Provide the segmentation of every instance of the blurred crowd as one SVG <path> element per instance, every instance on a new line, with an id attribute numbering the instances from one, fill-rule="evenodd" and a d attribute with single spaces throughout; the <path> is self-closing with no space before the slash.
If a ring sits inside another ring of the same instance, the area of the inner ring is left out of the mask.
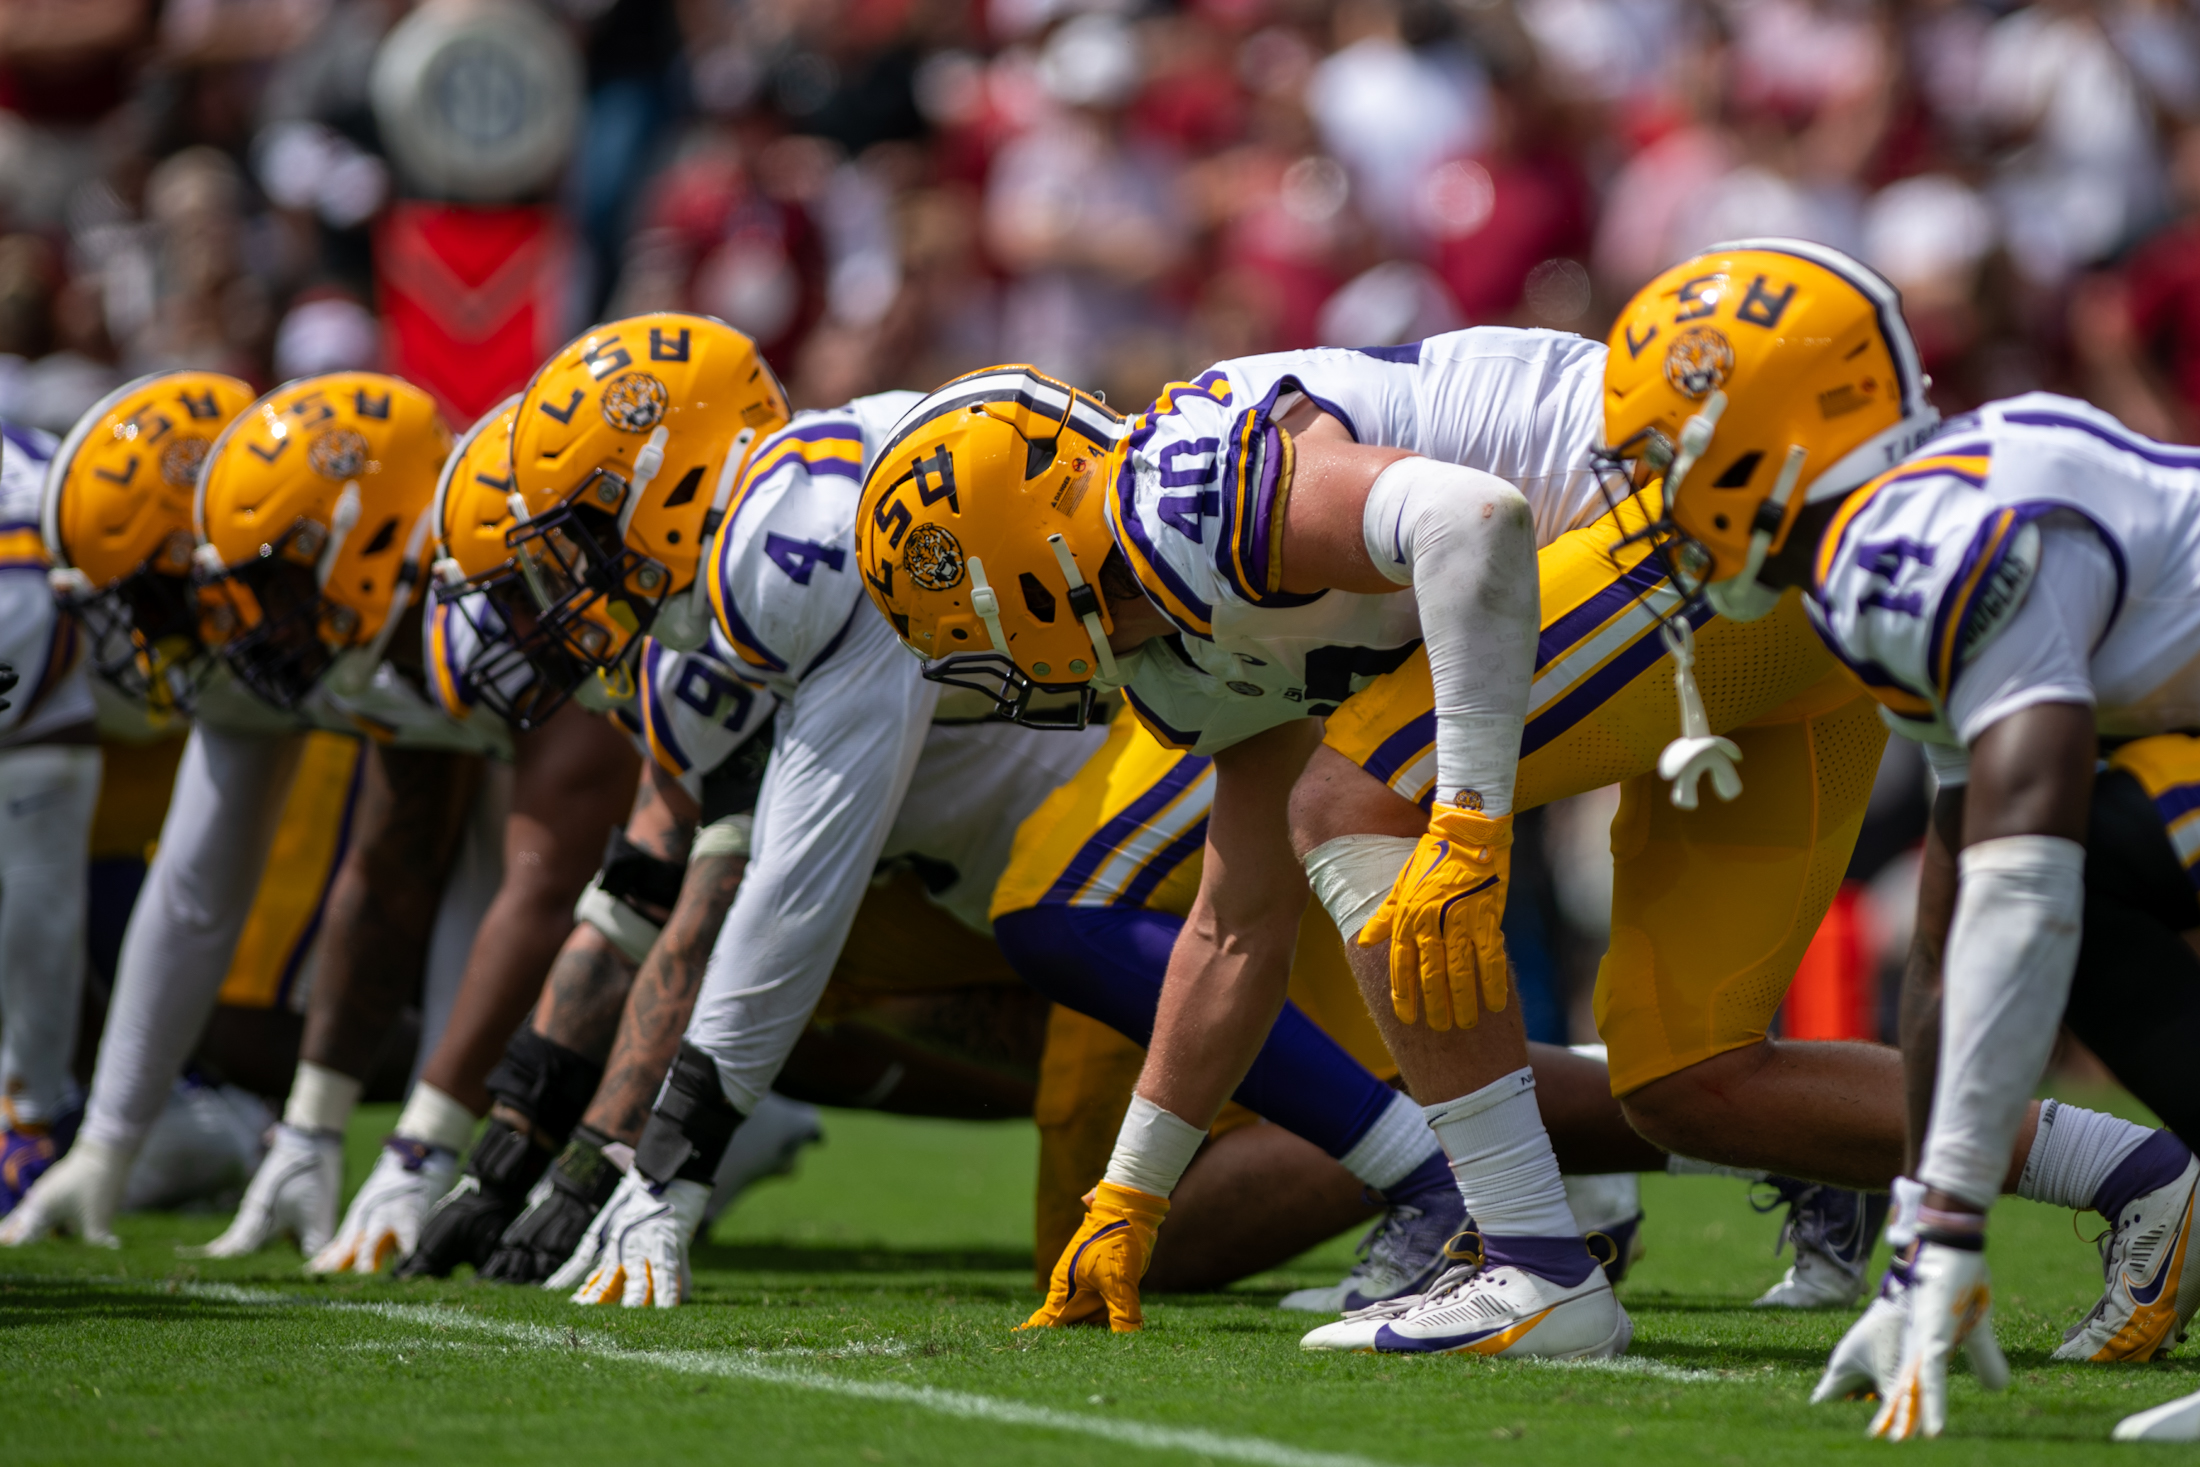
<path id="1" fill-rule="evenodd" d="M 463 421 L 518 382 L 496 381 L 465 401 L 474 316 L 532 301 L 530 362 L 598 316 L 673 307 L 715 314 L 759 338 L 800 406 L 821 406 L 1007 359 L 1032 361 L 1136 409 L 1163 383 L 1224 357 L 1325 343 L 1378 346 L 1466 324 L 1529 324 L 1602 335 L 1617 304 L 1668 262 L 1725 237 L 1788 233 L 1857 252 L 1900 286 L 1944 410 L 2039 386 L 2086 396 L 2158 438 L 2200 440 L 2200 7 L 2181 0 L 651 0 L 531 0 L 565 36 L 581 77 L 568 154 L 521 198 L 452 201 L 395 158 L 370 92 L 378 52 L 415 6 L 403 0 L 0 0 L 0 417 L 60 432 L 117 380 L 163 366 L 214 366 L 262 384 L 348 365 L 404 369 L 404 312 L 439 313 L 458 365 L 431 385 Z M 1559 1008 L 1581 1001 L 1602 935 L 1566 914 L 1602 910 L 1591 889 L 1608 805 L 1551 818 L 1550 959 Z M 1915 771 L 1892 775 L 1904 841 L 1915 840 Z M 1902 871 L 1894 845 L 1856 878 Z"/>
<path id="2" fill-rule="evenodd" d="M 1028 359 L 1136 405 L 1165 380 L 1223 356 L 1331 342 L 1377 345 L 1467 323 L 1529 323 L 1599 334 L 1615 304 L 1667 261 L 1725 236 L 1810 235 L 1861 254 L 1902 286 L 1945 408 L 2042 384 L 2092 397 L 2157 436 L 2189 439 L 2200 426 L 2200 26 L 2179 0 L 2049 0 L 2015 7 L 1960 0 L 545 0 L 541 0 L 582 58 L 585 99 L 568 163 L 536 198 L 561 221 L 551 338 L 601 312 L 677 306 L 718 314 L 762 339 L 801 403 L 826 404 L 1005 358 Z M 405 0 L 0 0 L 0 415 L 60 429 L 117 376 L 189 362 L 263 381 L 386 358 L 387 222 L 409 185 L 388 163 L 367 93 L 371 62 Z"/>

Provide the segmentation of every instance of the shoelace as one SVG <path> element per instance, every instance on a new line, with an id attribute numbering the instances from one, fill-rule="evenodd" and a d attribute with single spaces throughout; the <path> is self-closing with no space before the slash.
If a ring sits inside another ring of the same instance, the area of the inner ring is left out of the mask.
<path id="1" fill-rule="evenodd" d="M 1463 1230 L 1445 1242 L 1444 1256 L 1455 1260 L 1434 1278 L 1424 1292 L 1403 1294 L 1348 1312 L 1341 1317 L 1347 1320 L 1362 1320 L 1395 1317 L 1455 1293 L 1481 1271 L 1485 1262 L 1479 1231 Z"/>
<path id="2" fill-rule="evenodd" d="M 1864 1261 L 1846 1256 L 1855 1239 L 1837 1240 L 1831 1212 L 1820 1205 L 1835 1190 L 1820 1184 L 1767 1181 L 1774 1190 L 1774 1198 L 1762 1202 L 1753 1194 L 1749 1199 L 1752 1209 L 1765 1214 L 1784 1204 L 1789 1208 L 1773 1247 L 1775 1256 L 1793 1245 L 1799 1259 L 1806 1249 L 1819 1254 L 1852 1273 L 1860 1273 Z M 1860 1207 L 1843 1231 L 1854 1233 L 1861 1223 L 1862 1211 Z"/>

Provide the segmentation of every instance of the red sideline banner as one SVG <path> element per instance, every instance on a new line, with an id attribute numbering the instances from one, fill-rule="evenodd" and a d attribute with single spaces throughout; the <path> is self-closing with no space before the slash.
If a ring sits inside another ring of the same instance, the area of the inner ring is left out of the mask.
<path id="1" fill-rule="evenodd" d="M 525 385 L 534 368 L 563 342 L 563 307 L 570 280 L 573 253 L 555 210 L 531 206 L 466 206 L 400 200 L 387 211 L 377 227 L 374 244 L 375 270 L 391 370 L 437 396 L 455 428 L 461 429 Z"/>

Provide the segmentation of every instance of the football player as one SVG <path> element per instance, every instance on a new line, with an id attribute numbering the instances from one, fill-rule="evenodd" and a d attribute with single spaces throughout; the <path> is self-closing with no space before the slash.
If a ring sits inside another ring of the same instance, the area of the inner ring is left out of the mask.
<path id="1" fill-rule="evenodd" d="M 588 1301 L 672 1305 L 684 1297 L 686 1252 L 732 1132 L 756 1108 L 811 1019 L 881 855 L 914 858 L 939 904 L 977 933 L 1018 822 L 1081 763 L 1098 738 L 1053 739 L 983 721 L 987 709 L 948 707 L 862 604 L 849 556 L 855 495 L 866 455 L 913 396 L 901 393 L 804 416 L 760 446 L 747 472 L 703 477 L 692 490 L 712 513 L 705 599 L 683 590 L 674 607 L 676 635 L 702 641 L 713 615 L 744 672 L 779 698 L 773 757 L 761 782 L 750 861 L 715 941 L 690 1022 L 636 1147 L 634 1165 L 552 1284 Z M 632 553 L 632 538 L 591 506 L 593 462 L 568 450 L 569 420 L 616 411 L 652 430 L 664 413 L 693 410 L 694 390 L 664 375 L 661 359 L 691 349 L 686 339 L 647 327 L 593 332 L 543 372 L 520 406 L 513 459 L 521 493 L 580 505 L 559 530 L 592 550 L 585 563 L 554 543 L 540 546 L 559 578 L 514 637 L 547 682 L 564 680 L 545 651 L 589 667 L 590 568 Z M 907 958 L 910 969 L 953 963 L 953 953 L 930 950 Z"/>
<path id="2" fill-rule="evenodd" d="M 1942 425 L 1921 407 L 1923 386 L 1892 287 L 1841 253 L 1791 240 L 1756 240 L 1720 247 L 1670 270 L 1636 296 L 1615 327 L 1606 383 L 1608 441 L 1620 461 L 1669 484 L 1669 550 L 1680 576 L 1730 619 L 1762 618 L 1799 586 L 1817 632 L 1880 703 L 1892 728 L 1924 743 L 1941 783 L 1921 897 L 1918 966 L 1938 975 L 1937 1018 L 1917 1011 L 1904 1040 L 1919 1147 L 1888 1233 L 1914 1252 L 1837 1354 L 1820 1394 L 1875 1384 L 1884 1398 L 1871 1431 L 1890 1438 L 1937 1435 L 1944 1425 L 1947 1360 L 1963 1347 L 1990 1388 L 2008 1379 L 1992 1330 L 1984 1225 L 2014 1141 L 2053 1151 L 2061 1116 L 2028 1121 L 2028 1107 L 2069 1002 L 2086 922 L 2089 823 L 2100 829 L 2094 781 L 2101 742 L 2190 725 L 2200 597 L 2188 568 L 2200 552 L 2200 455 L 2145 440 L 2093 407 L 2040 392 L 1998 402 Z M 2028 1156 L 2074 1203 L 2103 1206 L 2111 1217 L 2111 1299 L 2071 1339 L 2081 1352 L 2144 1357 L 2183 1329 L 2184 1239 L 2190 1229 L 2192 1156 L 2173 1136 L 2084 1150 L 2083 1163 Z M 2158 962 L 2192 918 L 2175 885 L 2130 883 L 2112 895 Z M 2126 1046 L 2123 1080 L 2176 1115 L 2188 1105 L 2183 1075 Z M 2123 1248 L 2125 1231 L 2162 1213 L 2145 1247 Z M 2172 1000 L 2181 963 L 2154 969 Z"/>
<path id="3" fill-rule="evenodd" d="M 76 622 L 58 609 L 47 586 L 49 563 L 41 538 L 39 509 L 44 471 L 56 445 L 48 436 L 11 425 L 0 428 L 0 658 L 24 681 L 0 716 L 0 1216 L 8 1213 L 57 1155 L 54 1124 L 74 1097 L 69 1065 L 75 1046 L 84 956 L 88 839 L 102 771 Z"/>
<path id="4" fill-rule="evenodd" d="M 1604 350 L 1571 337 L 1483 329 L 1372 352 L 1318 351 L 1231 362 L 1169 392 L 1119 440 L 1065 429 L 1093 411 L 1066 388 L 1024 368 L 974 374 L 939 390 L 905 420 L 866 488 L 859 553 L 874 598 L 936 677 L 986 687 L 1006 716 L 1027 716 L 1033 693 L 1078 694 L 1117 684 L 1160 739 L 1216 757 L 1201 890 L 1171 957 L 1152 1047 L 1107 1177 L 1035 1323 L 1055 1323 L 1074 1294 L 1080 1311 L 1136 1318 L 1136 1284 L 1176 1175 L 1273 1020 L 1307 879 L 1289 853 L 1294 835 L 1339 930 L 1359 936 L 1361 978 L 1386 1040 L 1444 1146 L 1486 1251 L 1423 1298 L 1315 1332 L 1309 1346 L 1590 1356 L 1624 1348 L 1629 1328 L 1568 1211 L 1508 990 L 1499 935 L 1511 807 L 1632 776 L 1640 782 L 1618 832 L 1641 885 L 1618 887 L 1619 934 L 1599 985 L 1611 1078 L 1638 1129 L 1686 1154 L 1871 1186 L 1900 1155 L 1890 1056 L 1866 1046 L 1769 1046 L 1763 1033 L 1845 863 L 1884 733 L 1794 616 L 1757 639 L 1737 627 L 1730 675 L 1713 680 L 1720 727 L 1764 726 L 1750 741 L 1778 794 L 1758 825 L 1680 825 L 1644 797 L 1662 738 L 1638 715 L 1665 696 L 1649 669 L 1694 660 L 1693 622 L 1661 626 L 1681 601 L 1639 543 L 1653 506 L 1637 502 L 1565 552 L 1563 535 L 1606 511 L 1586 450 L 1598 440 Z M 1730 797 L 1742 744 L 1716 733 L 1691 680 L 1660 712 L 1684 711 L 1686 738 L 1663 757 L 1685 807 L 1704 776 Z M 1697 907 L 1665 902 L 1676 875 L 1699 883 L 1706 904 L 1745 892 L 1761 928 L 1706 944 Z M 1541 617 L 1533 558 L 1539 540 L 1570 561 Z M 1735 1114 L 1723 1082 L 1786 1114 L 1779 1126 Z M 1574 1096 L 1543 1096 L 1545 1108 L 1572 1113 Z M 1872 1229 L 1849 1228 L 1859 1258 Z"/>
<path id="5" fill-rule="evenodd" d="M 226 975 L 308 725 L 357 733 L 366 720 L 404 747 L 471 751 L 475 746 L 381 663 L 397 624 L 413 601 L 419 548 L 409 540 L 449 438 L 428 398 L 395 378 L 356 373 L 304 380 L 247 406 L 241 385 L 199 374 L 166 374 L 123 388 L 81 419 L 47 477 L 45 522 L 61 588 L 99 641 L 94 660 L 111 680 L 158 711 L 191 702 L 194 720 L 157 852 L 127 933 L 84 1128 L 76 1144 L 10 1219 L 0 1241 L 19 1242 L 62 1227 L 105 1242 L 127 1171 Z M 195 492 L 196 551 L 180 536 L 175 511 Z M 209 642 L 234 655 L 210 675 L 198 649 Z M 207 582 L 194 603 L 191 578 Z"/>

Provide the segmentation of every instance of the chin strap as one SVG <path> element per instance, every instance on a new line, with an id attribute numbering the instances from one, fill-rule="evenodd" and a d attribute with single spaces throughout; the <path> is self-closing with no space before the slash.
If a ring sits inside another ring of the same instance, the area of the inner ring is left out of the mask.
<path id="1" fill-rule="evenodd" d="M 988 582 L 981 558 L 974 555 L 968 559 L 968 569 L 972 583 L 971 606 L 986 627 L 993 649 L 1004 656 L 1011 656 L 1009 642 L 1000 620 L 998 596 Z"/>
<path id="2" fill-rule="evenodd" d="M 539 611 L 546 613 L 551 609 L 552 599 L 542 578 L 540 568 L 533 551 L 529 546 L 521 545 L 515 551 L 519 568 Z M 515 490 L 507 495 L 507 506 L 515 521 L 515 530 L 529 523 L 530 517 L 523 496 Z"/>
<path id="3" fill-rule="evenodd" d="M 1070 608 L 1079 618 L 1093 647 L 1101 676 L 1110 683 L 1118 681 L 1117 666 L 1100 616 L 1098 595 L 1082 574 L 1062 535 L 1057 533 L 1048 535 L 1048 543 L 1068 584 Z"/>
<path id="4" fill-rule="evenodd" d="M 1693 675 L 1695 648 L 1692 628 L 1681 613 L 1660 623 L 1660 636 L 1674 660 L 1676 691 L 1681 713 L 1682 735 L 1667 746 L 1658 761 L 1658 775 L 1672 784 L 1671 799 L 1676 808 L 1693 811 L 1698 805 L 1698 783 L 1707 773 L 1720 800 L 1732 801 L 1743 789 L 1734 765 L 1743 758 L 1739 747 L 1730 740 L 1712 733 Z"/>
<path id="5" fill-rule="evenodd" d="M 356 526 L 361 510 L 359 485 L 355 480 L 346 480 L 332 514 L 327 541 L 316 566 L 316 586 L 324 590 L 333 572 L 335 563 L 351 530 Z"/>

